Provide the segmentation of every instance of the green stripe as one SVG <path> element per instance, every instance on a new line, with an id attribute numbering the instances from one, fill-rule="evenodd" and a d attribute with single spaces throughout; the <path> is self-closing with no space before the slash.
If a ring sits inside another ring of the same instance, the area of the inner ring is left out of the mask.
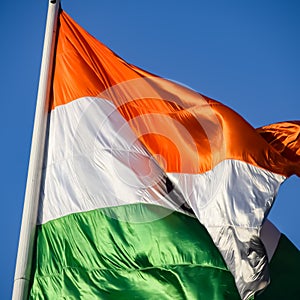
<path id="1" fill-rule="evenodd" d="M 38 231 L 36 261 L 30 299 L 203 299 L 207 300 L 232 299 L 239 299 L 232 275 L 228 271 L 218 251 L 204 228 L 195 218 L 152 205 L 136 204 L 124 206 L 97 210 L 69 215 L 39 226 Z M 127 216 L 140 216 L 140 220 L 125 221 Z M 153 221 L 141 222 L 142 219 Z"/>
<path id="2" fill-rule="evenodd" d="M 228 271 L 220 255 L 203 226 L 194 218 L 153 205 L 139 204 L 130 205 L 74 214 L 51 221 L 38 227 L 36 258 L 30 299 L 176 299 L 201 299 L 206 300 L 239 299 L 232 275 Z M 300 291 L 299 277 L 300 261 L 300 252 L 283 234 L 270 264 L 271 283 L 266 290 L 254 298 L 261 300 L 288 299 L 299 299 Z M 141 220 L 152 220 L 147 222 Z"/>

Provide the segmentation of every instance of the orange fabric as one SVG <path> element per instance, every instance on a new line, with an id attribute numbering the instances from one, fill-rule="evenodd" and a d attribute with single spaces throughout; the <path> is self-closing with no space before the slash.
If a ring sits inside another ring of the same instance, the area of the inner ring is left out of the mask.
<path id="1" fill-rule="evenodd" d="M 293 121 L 289 122 L 283 122 L 272 124 L 256 129 L 257 132 L 273 147 L 283 156 L 292 161 L 300 165 L 300 121 Z"/>
<path id="2" fill-rule="evenodd" d="M 70 18 L 65 12 L 61 12 L 54 71 L 52 109 L 56 107 L 86 96 L 97 96 L 112 101 L 150 153 L 159 158 L 158 161 L 166 172 L 202 173 L 212 169 L 216 164 L 225 159 L 237 159 L 285 176 L 296 174 L 300 175 L 299 155 L 299 125 L 283 129 L 284 125 L 269 126 L 257 131 L 235 112 L 220 103 L 177 84 L 158 77 L 127 63 L 90 35 Z M 284 151 L 278 147 L 284 139 Z M 290 143 L 291 134 L 294 142 Z"/>
<path id="3" fill-rule="evenodd" d="M 134 100 L 119 107 L 119 110 L 129 123 L 136 134 L 147 147 L 151 154 L 163 157 L 165 162 L 165 167 L 168 172 L 201 173 L 210 169 L 212 164 L 211 159 L 211 148 L 205 132 L 193 114 L 186 110 L 171 102 L 158 99 L 147 99 Z"/>
<path id="4" fill-rule="evenodd" d="M 53 84 L 54 90 L 52 108 L 69 102 L 80 97 L 87 96 L 96 96 L 108 87 L 123 81 L 151 74 L 149 74 L 127 63 L 98 41 L 77 24 L 63 11 L 60 14 L 60 19 L 55 61 L 54 68 L 54 73 Z"/>

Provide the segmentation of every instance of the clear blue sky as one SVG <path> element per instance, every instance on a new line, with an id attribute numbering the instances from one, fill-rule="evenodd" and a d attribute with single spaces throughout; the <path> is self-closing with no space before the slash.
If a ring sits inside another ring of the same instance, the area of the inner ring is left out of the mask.
<path id="1" fill-rule="evenodd" d="M 225 0 L 211 1 L 195 0 L 175 1 L 167 0 L 137 1 L 63 0 L 62 7 L 82 26 L 129 62 L 162 76 L 179 81 L 233 108 L 255 127 L 279 121 L 300 119 L 300 2 L 296 0 Z M 0 217 L 0 299 L 10 299 L 23 203 L 40 66 L 48 0 L 22 1 L 1 0 L 0 21 L 1 45 L 0 49 L 1 71 L 1 106 L 0 131 L 1 145 L 0 198 L 1 202 Z M 293 176 L 282 185 L 269 217 L 278 228 L 289 237 L 296 246 L 300 249 L 300 195 L 300 179 Z"/>

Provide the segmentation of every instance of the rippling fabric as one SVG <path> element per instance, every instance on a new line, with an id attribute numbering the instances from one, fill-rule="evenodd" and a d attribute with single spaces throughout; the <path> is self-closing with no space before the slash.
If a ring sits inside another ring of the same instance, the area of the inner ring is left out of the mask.
<path id="1" fill-rule="evenodd" d="M 269 281 L 267 253 L 260 237 L 262 224 L 272 205 L 280 185 L 289 175 L 300 174 L 299 153 L 296 149 L 300 138 L 297 134 L 297 125 L 286 130 L 277 125 L 257 131 L 235 112 L 221 103 L 180 85 L 142 70 L 126 62 L 90 35 L 70 18 L 65 12 L 61 12 L 54 68 L 48 147 L 44 164 L 42 194 L 38 220 L 45 228 L 57 218 L 68 218 L 71 213 L 81 214 L 93 209 L 138 203 L 156 204 L 196 215 L 199 222 L 205 226 L 226 262 L 227 267 L 234 276 L 236 285 L 242 298 L 247 299 L 266 287 Z M 57 240 L 63 258 L 74 257 L 76 249 Z M 125 245 L 134 249 L 124 233 L 123 244 L 115 243 L 126 264 Z M 276 140 L 281 140 L 285 135 L 285 151 L 280 151 Z M 119 235 L 121 226 L 106 229 L 112 238 L 115 230 Z M 85 242 L 90 243 L 90 224 L 87 222 Z M 183 281 L 178 281 L 178 297 L 182 297 Z M 149 243 L 143 243 L 149 247 L 142 254 L 151 257 Z M 190 256 L 189 243 L 181 255 Z M 107 263 L 113 262 L 117 254 L 107 258 Z M 294 141 L 290 143 L 287 137 L 293 134 Z M 168 231 L 172 231 L 173 223 L 168 223 Z M 64 282 L 69 280 L 69 276 L 59 278 Z M 81 270 L 90 264 L 85 260 Z M 90 259 L 97 265 L 95 258 L 86 255 Z M 287 155 L 290 147 L 294 156 Z M 50 239 L 45 244 L 54 245 Z M 77 224 L 83 224 L 78 219 L 73 226 Z M 130 285 L 138 279 L 132 278 Z M 156 241 L 154 233 L 150 238 Z M 275 131 L 284 132 L 283 136 Z M 54 290 L 60 289 L 54 284 Z M 139 277 L 146 277 L 139 272 Z M 60 288 L 65 291 L 66 286 Z"/>
<path id="2" fill-rule="evenodd" d="M 122 299 L 203 300 L 240 299 L 233 279 L 217 249 L 214 245 L 204 227 L 194 218 L 153 205 L 137 204 L 73 214 L 51 221 L 38 227 L 36 262 L 33 268 L 33 282 L 30 299 Z M 270 260 L 271 285 L 254 299 L 263 300 L 287 299 L 292 300 L 299 299 L 300 291 L 299 279 L 300 261 L 300 251 L 282 234 L 274 255 Z M 131 221 L 129 216 L 136 216 Z M 141 223 L 146 220 L 153 221 Z"/>
<path id="3" fill-rule="evenodd" d="M 49 222 L 39 226 L 38 230 L 36 264 L 30 299 L 153 299 L 189 299 L 218 300 L 225 299 L 232 300 L 240 298 L 235 286 L 234 281 L 222 258 L 205 229 L 197 219 L 156 206 L 143 204 L 136 204 L 69 215 Z M 140 216 L 134 221 L 128 221 L 128 216 Z"/>
<path id="4" fill-rule="evenodd" d="M 196 174 L 173 173 L 165 173 L 137 138 L 128 123 L 111 102 L 95 97 L 83 97 L 57 108 L 51 113 L 47 154 L 47 159 L 43 173 L 42 197 L 39 206 L 38 223 L 44 223 L 72 213 L 88 211 L 94 209 L 134 203 L 146 203 L 157 204 L 175 210 L 182 210 L 182 205 L 187 204 L 206 227 L 216 245 L 218 246 L 229 268 L 235 276 L 237 285 L 243 293 L 251 294 L 254 288 L 250 282 L 245 289 L 244 278 L 254 278 L 260 285 L 268 283 L 267 257 L 259 238 L 259 228 L 271 205 L 278 188 L 284 177 L 238 160 L 224 160 L 208 172 Z M 167 188 L 167 178 L 173 189 Z M 241 269 L 244 276 L 239 276 Z"/>
<path id="5" fill-rule="evenodd" d="M 300 121 L 292 121 L 290 122 L 283 122 L 272 124 L 256 129 L 259 134 L 283 156 L 287 158 L 291 161 L 297 162 L 300 166 Z M 299 169 L 295 169 L 295 172 L 299 177 L 300 175 Z"/>
<path id="6" fill-rule="evenodd" d="M 228 158 L 241 160 L 285 176 L 293 175 L 295 171 L 300 172 L 300 166 L 282 156 L 269 145 L 255 130 L 251 125 L 235 112 L 221 103 L 183 86 L 152 74 L 126 62 L 80 27 L 69 15 L 62 11 L 60 15 L 60 23 L 54 69 L 52 110 L 82 97 L 90 96 L 104 98 L 108 101 L 112 101 L 117 109 L 128 122 L 137 136 L 152 154 L 160 155 L 166 163 L 162 166 L 168 172 L 202 173 L 211 169 L 221 161 Z M 174 148 L 178 151 L 169 151 Z"/>

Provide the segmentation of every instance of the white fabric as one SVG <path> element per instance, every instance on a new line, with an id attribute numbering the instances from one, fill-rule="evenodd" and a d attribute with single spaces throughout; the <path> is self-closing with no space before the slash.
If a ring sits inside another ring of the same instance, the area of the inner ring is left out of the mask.
<path id="1" fill-rule="evenodd" d="M 162 205 L 172 209 L 177 209 L 181 204 L 172 204 L 172 200 L 168 196 L 166 185 L 166 175 L 137 139 L 127 123 L 115 108 L 111 102 L 97 98 L 81 98 L 66 105 L 57 107 L 51 114 L 49 132 L 48 152 L 43 173 L 43 180 L 38 218 L 39 224 L 73 213 L 92 210 L 94 209 L 140 202 Z"/>

